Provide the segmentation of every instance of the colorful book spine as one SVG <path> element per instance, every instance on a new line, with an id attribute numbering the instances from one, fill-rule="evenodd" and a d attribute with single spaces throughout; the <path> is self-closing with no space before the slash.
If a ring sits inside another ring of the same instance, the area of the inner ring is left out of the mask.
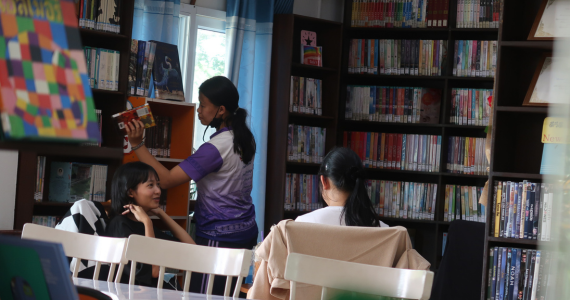
<path id="1" fill-rule="evenodd" d="M 322 80 L 318 79 L 294 76 L 291 76 L 290 99 L 289 112 L 309 114 L 322 115 Z"/>
<path id="2" fill-rule="evenodd" d="M 323 203 L 320 199 L 319 192 L 319 179 L 318 175 L 306 174 L 286 173 L 286 189 L 284 205 L 284 211 L 312 211 L 323 207 Z"/>
<path id="3" fill-rule="evenodd" d="M 488 174 L 488 162 L 485 153 L 486 138 L 464 137 L 450 136 L 448 146 L 449 146 L 447 164 L 447 171 L 453 173 L 477 175 L 484 175 Z"/>
<path id="4" fill-rule="evenodd" d="M 96 89 L 116 91 L 118 90 L 119 73 L 118 71 L 120 56 L 120 52 L 118 51 L 99 48 L 84 47 L 84 52 L 87 63 L 87 73 L 89 76 L 89 84 L 91 88 Z"/>
<path id="5" fill-rule="evenodd" d="M 310 163 L 321 163 L 325 155 L 326 133 L 326 128 L 314 127 L 291 124 L 288 125 L 288 137 L 287 154 L 288 161 Z"/>

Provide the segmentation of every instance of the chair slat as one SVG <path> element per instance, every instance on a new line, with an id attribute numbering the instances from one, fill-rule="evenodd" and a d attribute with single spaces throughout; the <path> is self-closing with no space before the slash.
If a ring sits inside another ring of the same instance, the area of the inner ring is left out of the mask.
<path id="1" fill-rule="evenodd" d="M 101 267 L 101 262 L 97 261 L 95 267 L 93 278 L 93 280 L 98 280 L 99 278 L 100 271 Z M 79 260 L 78 261 L 79 263 Z"/>
<path id="2" fill-rule="evenodd" d="M 122 275 L 124 270 L 125 264 L 121 263 L 119 266 L 117 273 L 117 276 L 115 278 L 115 283 L 120 283 L 122 278 Z"/>
<path id="3" fill-rule="evenodd" d="M 227 276 L 226 278 L 226 282 L 224 292 L 224 296 L 229 297 L 230 292 L 231 288 L 232 279 L 234 279 L 230 276 Z"/>
<path id="4" fill-rule="evenodd" d="M 185 292 L 189 292 L 190 282 L 191 277 L 192 273 L 191 271 L 185 271 L 185 277 L 183 291 Z"/>
<path id="5" fill-rule="evenodd" d="M 159 270 L 158 283 L 157 287 L 158 289 L 162 289 L 163 287 L 164 278 L 165 274 L 165 267 L 163 266 L 161 266 Z"/>
<path id="6" fill-rule="evenodd" d="M 134 285 L 135 281 L 136 271 L 136 261 L 131 261 L 130 273 L 129 280 L 129 285 Z"/>
<path id="7" fill-rule="evenodd" d="M 109 272 L 108 275 L 107 282 L 111 282 L 113 281 L 113 277 L 116 269 L 116 265 L 118 264 L 112 263 L 110 266 Z"/>
<path id="8" fill-rule="evenodd" d="M 242 276 L 238 276 L 237 278 L 237 282 L 235 288 L 233 296 L 235 298 L 239 298 L 239 295 L 240 293 L 243 280 L 244 277 Z"/>
<path id="9" fill-rule="evenodd" d="M 215 275 L 213 274 L 208 274 L 207 286 L 206 293 L 207 295 L 211 295 L 213 290 L 213 286 Z"/>

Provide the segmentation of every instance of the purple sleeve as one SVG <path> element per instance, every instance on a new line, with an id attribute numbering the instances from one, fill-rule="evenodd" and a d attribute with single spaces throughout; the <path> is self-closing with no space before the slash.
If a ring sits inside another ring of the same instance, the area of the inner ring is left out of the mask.
<path id="1" fill-rule="evenodd" d="M 195 153 L 183 161 L 179 165 L 184 172 L 193 180 L 197 182 L 207 175 L 212 172 L 217 172 L 221 167 L 223 163 L 221 155 L 216 147 L 209 143 L 204 143 Z"/>

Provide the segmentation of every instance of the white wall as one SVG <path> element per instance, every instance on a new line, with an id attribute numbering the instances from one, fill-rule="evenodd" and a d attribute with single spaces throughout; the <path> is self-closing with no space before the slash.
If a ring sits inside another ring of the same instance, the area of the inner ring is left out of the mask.
<path id="1" fill-rule="evenodd" d="M 226 5 L 227 1 L 225 0 L 197 0 L 195 4 L 196 6 L 201 7 L 213 9 L 215 10 L 226 11 Z M 184 3 L 189 4 L 191 0 L 181 0 L 181 3 Z"/>
<path id="2" fill-rule="evenodd" d="M 294 2 L 293 13 L 295 14 L 324 19 L 338 22 L 342 22 L 343 18 L 344 0 L 295 0 Z"/>
<path id="3" fill-rule="evenodd" d="M 18 159 L 18 151 L 10 151 L 0 150 L 0 230 L 12 230 L 14 225 L 15 201 L 17 177 Z M 30 180 L 34 180 L 32 177 Z"/>

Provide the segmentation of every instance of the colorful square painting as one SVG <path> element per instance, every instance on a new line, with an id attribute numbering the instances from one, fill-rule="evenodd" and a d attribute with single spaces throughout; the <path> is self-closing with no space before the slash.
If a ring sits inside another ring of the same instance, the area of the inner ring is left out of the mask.
<path id="1" fill-rule="evenodd" d="M 20 140 L 29 139 L 48 140 L 53 139 L 74 141 L 99 141 L 99 132 L 93 99 L 86 72 L 86 66 L 76 20 L 71 21 L 67 14 L 74 9 L 74 0 L 0 0 L 0 113 L 3 136 L 5 140 Z"/>

